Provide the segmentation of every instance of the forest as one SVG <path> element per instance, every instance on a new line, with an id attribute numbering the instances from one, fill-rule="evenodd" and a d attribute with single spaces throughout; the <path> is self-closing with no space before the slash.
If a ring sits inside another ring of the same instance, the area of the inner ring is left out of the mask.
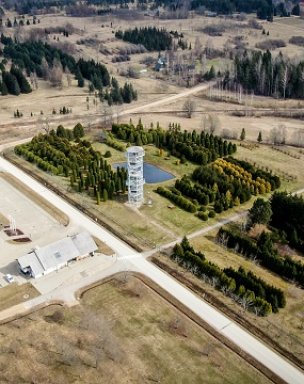
<path id="1" fill-rule="evenodd" d="M 186 8 L 194 10 L 198 10 L 202 8 L 221 14 L 231 14 L 236 12 L 241 13 L 256 13 L 259 18 L 272 21 L 273 16 L 290 16 L 290 9 L 292 14 L 299 15 L 299 9 L 298 0 L 292 0 L 289 5 L 285 0 L 272 4 L 272 0 L 191 0 L 190 2 L 182 1 L 177 2 L 172 0 L 140 0 L 137 6 L 141 7 L 144 5 L 154 9 L 160 6 L 164 6 L 167 9 L 175 11 L 179 9 Z M 41 10 L 48 10 L 55 8 L 61 10 L 66 7 L 68 11 L 74 7 L 79 9 L 81 13 L 79 16 L 83 16 L 89 11 L 88 16 L 96 13 L 96 9 L 90 6 L 103 6 L 117 5 L 123 8 L 128 6 L 129 3 L 135 4 L 135 0 L 87 0 L 80 3 L 75 0 L 3 0 L 4 6 L 8 9 L 13 9 L 20 14 L 29 14 Z"/>
<path id="2" fill-rule="evenodd" d="M 123 87 L 119 87 L 117 80 L 113 77 L 111 78 L 107 69 L 103 64 L 98 63 L 93 60 L 85 60 L 81 58 L 77 61 L 70 55 L 46 43 L 38 42 L 26 42 L 22 43 L 14 42 L 12 39 L 1 34 L 1 43 L 4 44 L 3 54 L 6 60 L 12 60 L 13 66 L 13 71 L 12 75 L 16 77 L 21 91 L 25 93 L 25 89 L 29 90 L 28 86 L 22 77 L 22 72 L 25 71 L 28 76 L 35 74 L 38 78 L 42 78 L 50 81 L 53 86 L 62 86 L 62 72 L 69 72 L 74 75 L 79 87 L 84 87 L 85 84 L 84 79 L 88 80 L 90 91 L 98 90 L 100 99 L 106 99 L 109 105 L 115 103 L 120 104 L 124 102 L 128 103 L 137 98 L 137 94 L 132 85 L 126 82 Z M 15 86 L 7 87 L 8 92 L 14 94 L 19 95 L 16 81 L 14 81 Z M 2 62 L 0 69 L 5 73 L 5 67 Z M 14 82 L 10 75 L 9 83 Z M 15 89 L 15 93 L 9 91 Z M 7 85 L 7 81 L 2 81 Z"/>
<path id="3" fill-rule="evenodd" d="M 19 1 L 13 0 L 3 0 L 4 6 L 8 9 L 10 9 L 14 10 L 20 14 L 29 14 L 36 9 L 36 10 L 40 10 L 42 9 L 46 10 L 52 7 L 64 7 L 64 6 L 76 3 L 76 0 L 17 0 Z"/>
<path id="4" fill-rule="evenodd" d="M 155 27 L 151 27 L 137 28 L 122 31 L 120 30 L 115 33 L 115 37 L 134 44 L 140 44 L 144 46 L 148 51 L 161 51 L 165 50 L 170 49 L 172 42 L 172 38 L 170 34 L 164 29 L 159 29 Z"/>
<path id="5" fill-rule="evenodd" d="M 185 236 L 180 244 L 175 245 L 171 254 L 170 258 L 188 270 L 201 279 L 210 284 L 217 289 L 221 291 L 248 310 L 254 311 L 256 315 L 262 316 L 266 316 L 272 313 L 278 312 L 279 308 L 284 308 L 286 305 L 286 298 L 282 290 L 270 285 L 250 271 L 245 271 L 241 266 L 238 270 L 231 268 L 222 269 L 217 265 L 207 260 L 204 254 L 199 251 L 195 251 Z"/>
<path id="6" fill-rule="evenodd" d="M 304 99 L 304 61 L 299 60 L 295 63 L 281 53 L 274 57 L 270 51 L 263 52 L 259 51 L 246 52 L 246 51 L 242 54 L 236 56 L 234 60 L 235 74 L 233 80 L 227 72 L 224 79 L 224 88 L 228 87 L 231 81 L 241 85 L 244 89 L 257 95 L 270 96 L 284 98 L 293 98 Z"/>
<path id="7" fill-rule="evenodd" d="M 304 201 L 303 197 L 289 194 L 285 192 L 279 192 L 281 193 L 276 193 L 271 197 L 270 201 L 272 212 L 272 216 L 270 221 L 270 225 L 282 231 L 282 238 L 286 237 L 287 240 L 291 246 L 303 252 L 304 252 Z"/>
<path id="8" fill-rule="evenodd" d="M 37 167 L 46 172 L 64 177 L 69 179 L 70 187 L 75 191 L 80 192 L 85 192 L 95 200 L 98 206 L 101 201 L 106 201 L 113 198 L 117 195 L 125 192 L 126 188 L 127 172 L 124 168 L 118 168 L 114 172 L 100 152 L 94 150 L 90 143 L 86 140 L 81 139 L 84 134 L 82 125 L 78 123 L 73 130 L 65 129 L 62 125 L 58 126 L 56 131 L 52 130 L 49 134 L 40 134 L 36 136 L 28 143 L 16 146 L 15 153 L 28 161 L 37 165 Z"/>

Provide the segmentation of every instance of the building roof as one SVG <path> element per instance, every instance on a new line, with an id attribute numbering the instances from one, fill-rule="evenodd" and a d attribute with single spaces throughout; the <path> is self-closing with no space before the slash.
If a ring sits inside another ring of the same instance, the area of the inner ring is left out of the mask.
<path id="1" fill-rule="evenodd" d="M 71 238 L 75 246 L 79 252 L 81 257 L 82 256 L 88 254 L 97 250 L 97 247 L 93 239 L 89 233 L 87 232 L 83 232 L 71 237 Z"/>
<path id="2" fill-rule="evenodd" d="M 97 246 L 89 233 L 85 232 L 78 233 L 80 234 L 65 238 L 40 248 L 36 248 L 31 252 L 19 258 L 18 262 L 21 268 L 24 269 L 30 267 L 33 275 L 35 276 L 40 275 L 50 270 L 53 270 L 60 267 L 70 261 L 78 257 L 84 256 L 97 250 Z"/>
<path id="3" fill-rule="evenodd" d="M 36 256 L 34 252 L 31 252 L 17 259 L 21 269 L 26 269 L 30 267 L 32 272 L 32 275 L 35 276 L 43 275 L 44 269 L 38 258 Z"/>

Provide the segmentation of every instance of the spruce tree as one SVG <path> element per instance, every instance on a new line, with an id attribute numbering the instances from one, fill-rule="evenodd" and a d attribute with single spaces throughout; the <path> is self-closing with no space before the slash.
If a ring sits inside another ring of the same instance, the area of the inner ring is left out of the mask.
<path id="1" fill-rule="evenodd" d="M 17 80 L 15 76 L 8 72 L 3 72 L 2 75 L 3 81 L 5 84 L 9 93 L 16 96 L 20 95 L 20 88 Z"/>
<path id="2" fill-rule="evenodd" d="M 258 135 L 257 141 L 260 143 L 262 142 L 262 132 L 260 131 Z"/>
<path id="3" fill-rule="evenodd" d="M 20 69 L 13 65 L 11 68 L 10 73 L 15 76 L 18 82 L 18 84 L 20 88 L 21 93 L 25 93 L 26 94 L 32 92 L 31 86 L 30 85 L 26 78 Z"/>

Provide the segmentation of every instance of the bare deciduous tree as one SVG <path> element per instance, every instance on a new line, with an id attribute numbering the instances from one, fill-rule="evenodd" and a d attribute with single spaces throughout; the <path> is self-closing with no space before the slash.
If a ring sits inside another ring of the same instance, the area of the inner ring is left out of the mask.
<path id="1" fill-rule="evenodd" d="M 285 125 L 284 124 L 280 124 L 278 127 L 274 127 L 270 132 L 270 134 L 269 139 L 272 144 L 286 144 L 287 130 Z"/>
<path id="2" fill-rule="evenodd" d="M 202 126 L 203 130 L 213 134 L 221 127 L 221 124 L 219 118 L 214 114 L 208 114 L 204 116 L 202 120 Z"/>
<path id="3" fill-rule="evenodd" d="M 62 87 L 63 69 L 61 63 L 58 59 L 54 59 L 53 66 L 49 71 L 49 80 L 52 86 L 57 87 Z"/>
<path id="4" fill-rule="evenodd" d="M 48 117 L 44 117 L 46 118 L 40 118 L 39 120 L 39 124 L 42 130 L 45 131 L 46 134 L 50 134 L 49 133 L 51 129 L 50 123 Z"/>
<path id="5" fill-rule="evenodd" d="M 184 109 L 186 113 L 188 118 L 191 118 L 194 111 L 195 111 L 196 105 L 194 101 L 190 98 L 189 98 L 185 101 L 184 105 Z"/>

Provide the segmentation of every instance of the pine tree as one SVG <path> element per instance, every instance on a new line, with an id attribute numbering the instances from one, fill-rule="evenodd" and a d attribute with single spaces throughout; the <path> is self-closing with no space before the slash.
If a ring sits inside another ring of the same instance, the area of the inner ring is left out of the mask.
<path id="1" fill-rule="evenodd" d="M 16 96 L 20 95 L 20 88 L 17 80 L 15 76 L 8 72 L 3 72 L 2 75 L 3 81 L 5 84 L 9 93 Z"/>
<path id="2" fill-rule="evenodd" d="M 260 131 L 258 135 L 257 141 L 260 143 L 262 142 L 262 132 Z"/>

